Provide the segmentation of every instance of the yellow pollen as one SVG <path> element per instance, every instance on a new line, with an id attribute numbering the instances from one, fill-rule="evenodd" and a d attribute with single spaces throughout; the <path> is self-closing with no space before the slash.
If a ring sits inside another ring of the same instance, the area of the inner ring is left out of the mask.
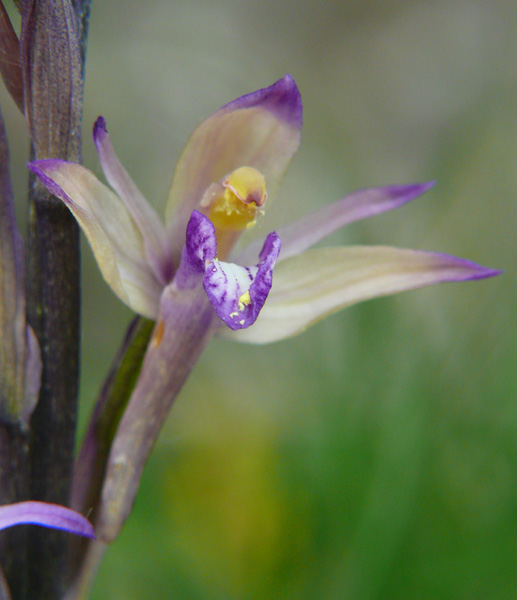
<path id="1" fill-rule="evenodd" d="M 257 170 L 251 167 L 243 166 L 229 174 L 222 183 L 223 191 L 215 197 L 210 206 L 208 216 L 216 228 L 229 231 L 238 231 L 253 227 L 256 221 L 257 214 L 264 214 L 260 209 L 264 204 L 267 198 L 267 194 L 264 176 Z"/>
<path id="2" fill-rule="evenodd" d="M 247 305 L 251 304 L 251 298 L 249 292 L 249 290 L 242 295 L 240 296 L 238 302 L 239 310 L 242 312 Z"/>

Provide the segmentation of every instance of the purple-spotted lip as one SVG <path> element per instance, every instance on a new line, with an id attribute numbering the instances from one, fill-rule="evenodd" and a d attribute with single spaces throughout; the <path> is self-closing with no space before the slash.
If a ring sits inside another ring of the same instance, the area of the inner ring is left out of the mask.
<path id="1" fill-rule="evenodd" d="M 272 285 L 273 275 L 273 269 L 278 257 L 281 246 L 281 242 L 276 233 L 272 232 L 267 237 L 260 255 L 260 263 L 252 268 L 247 267 L 241 268 L 243 273 L 247 273 L 249 280 L 249 285 L 248 289 L 236 287 L 228 281 L 231 271 L 225 269 L 225 263 L 214 262 L 206 270 L 203 283 L 205 291 L 216 313 L 230 329 L 235 330 L 248 328 L 255 323 L 266 301 Z M 243 303 L 240 298 L 248 292 L 248 303 Z"/>
<path id="2" fill-rule="evenodd" d="M 202 274 L 205 292 L 217 316 L 232 330 L 246 328 L 255 322 L 266 300 L 272 285 L 273 269 L 279 255 L 281 244 L 279 237 L 273 232 L 268 235 L 259 256 L 259 263 L 252 267 L 245 267 L 220 261 L 216 258 L 217 252 L 217 243 L 214 225 L 208 218 L 197 211 L 193 212 L 187 227 L 187 236 L 180 277 L 185 278 L 183 285 L 187 286 L 189 276 L 195 278 Z M 247 301 L 241 300 L 247 296 Z"/>

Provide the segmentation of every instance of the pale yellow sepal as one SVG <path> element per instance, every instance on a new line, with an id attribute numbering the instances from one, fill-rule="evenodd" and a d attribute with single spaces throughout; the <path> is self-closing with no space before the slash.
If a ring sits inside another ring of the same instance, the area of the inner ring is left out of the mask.
<path id="1" fill-rule="evenodd" d="M 43 173 L 52 179 L 62 192 L 53 189 L 53 193 L 62 199 L 73 214 L 86 235 L 104 278 L 118 297 L 136 312 L 150 318 L 156 318 L 162 286 L 154 278 L 147 262 L 143 237 L 134 220 L 118 196 L 98 180 L 92 172 L 78 164 L 59 161 L 48 161 L 42 169 Z M 51 162 L 57 166 L 49 166 Z"/>
<path id="2" fill-rule="evenodd" d="M 458 259 L 444 255 L 389 247 L 350 246 L 334 248 L 312 249 L 277 264 L 274 274 L 272 289 L 256 323 L 251 328 L 235 331 L 221 329 L 219 334 L 231 340 L 259 344 L 273 342 L 299 334 L 312 324 L 341 309 L 359 302 L 441 282 L 459 279 L 467 270 Z"/>

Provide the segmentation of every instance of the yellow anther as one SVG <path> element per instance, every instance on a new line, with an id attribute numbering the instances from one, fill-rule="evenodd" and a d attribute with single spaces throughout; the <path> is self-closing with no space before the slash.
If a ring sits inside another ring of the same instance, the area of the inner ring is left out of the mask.
<path id="1" fill-rule="evenodd" d="M 261 209 L 267 198 L 267 194 L 264 176 L 258 171 L 251 167 L 244 166 L 237 169 L 228 175 L 224 180 L 220 189 L 220 193 L 211 192 L 212 197 L 207 196 L 204 201 L 211 204 L 207 215 L 218 230 L 239 231 L 252 227 L 255 223 L 257 215 L 263 213 Z"/>
<path id="2" fill-rule="evenodd" d="M 224 187 L 232 191 L 237 198 L 246 204 L 254 203 L 256 207 L 261 207 L 265 202 L 267 198 L 266 186 L 264 176 L 257 170 L 251 167 L 243 166 L 232 172 L 223 182 Z"/>

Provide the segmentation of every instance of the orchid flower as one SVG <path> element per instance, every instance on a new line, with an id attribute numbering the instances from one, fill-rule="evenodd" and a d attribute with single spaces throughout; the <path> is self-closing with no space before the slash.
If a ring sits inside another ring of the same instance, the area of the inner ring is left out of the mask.
<path id="1" fill-rule="evenodd" d="M 94 539 L 94 532 L 91 524 L 83 515 L 69 508 L 56 504 L 37 501 L 27 501 L 6 505 L 0 506 L 0 530 L 17 525 L 26 524 L 33 524 L 65 531 Z"/>
<path id="2" fill-rule="evenodd" d="M 86 234 L 104 277 L 116 295 L 136 312 L 156 321 L 160 312 L 160 300 L 171 295 L 186 294 L 202 281 L 204 292 L 219 319 L 221 334 L 239 341 L 266 343 L 294 335 L 334 311 L 364 300 L 442 282 L 481 279 L 499 273 L 469 261 L 442 254 L 385 247 L 309 248 L 344 225 L 403 205 L 426 191 L 432 184 L 399 185 L 361 190 L 269 234 L 264 242 L 252 243 L 239 254 L 235 250 L 236 241 L 260 219 L 299 144 L 302 121 L 302 101 L 294 80 L 288 74 L 274 84 L 230 102 L 203 121 L 190 138 L 176 168 L 163 223 L 145 199 L 116 156 L 102 116 L 95 123 L 93 135 L 103 171 L 112 191 L 87 169 L 77 164 L 53 159 L 35 161 L 28 165 L 49 190 L 67 205 Z"/>

